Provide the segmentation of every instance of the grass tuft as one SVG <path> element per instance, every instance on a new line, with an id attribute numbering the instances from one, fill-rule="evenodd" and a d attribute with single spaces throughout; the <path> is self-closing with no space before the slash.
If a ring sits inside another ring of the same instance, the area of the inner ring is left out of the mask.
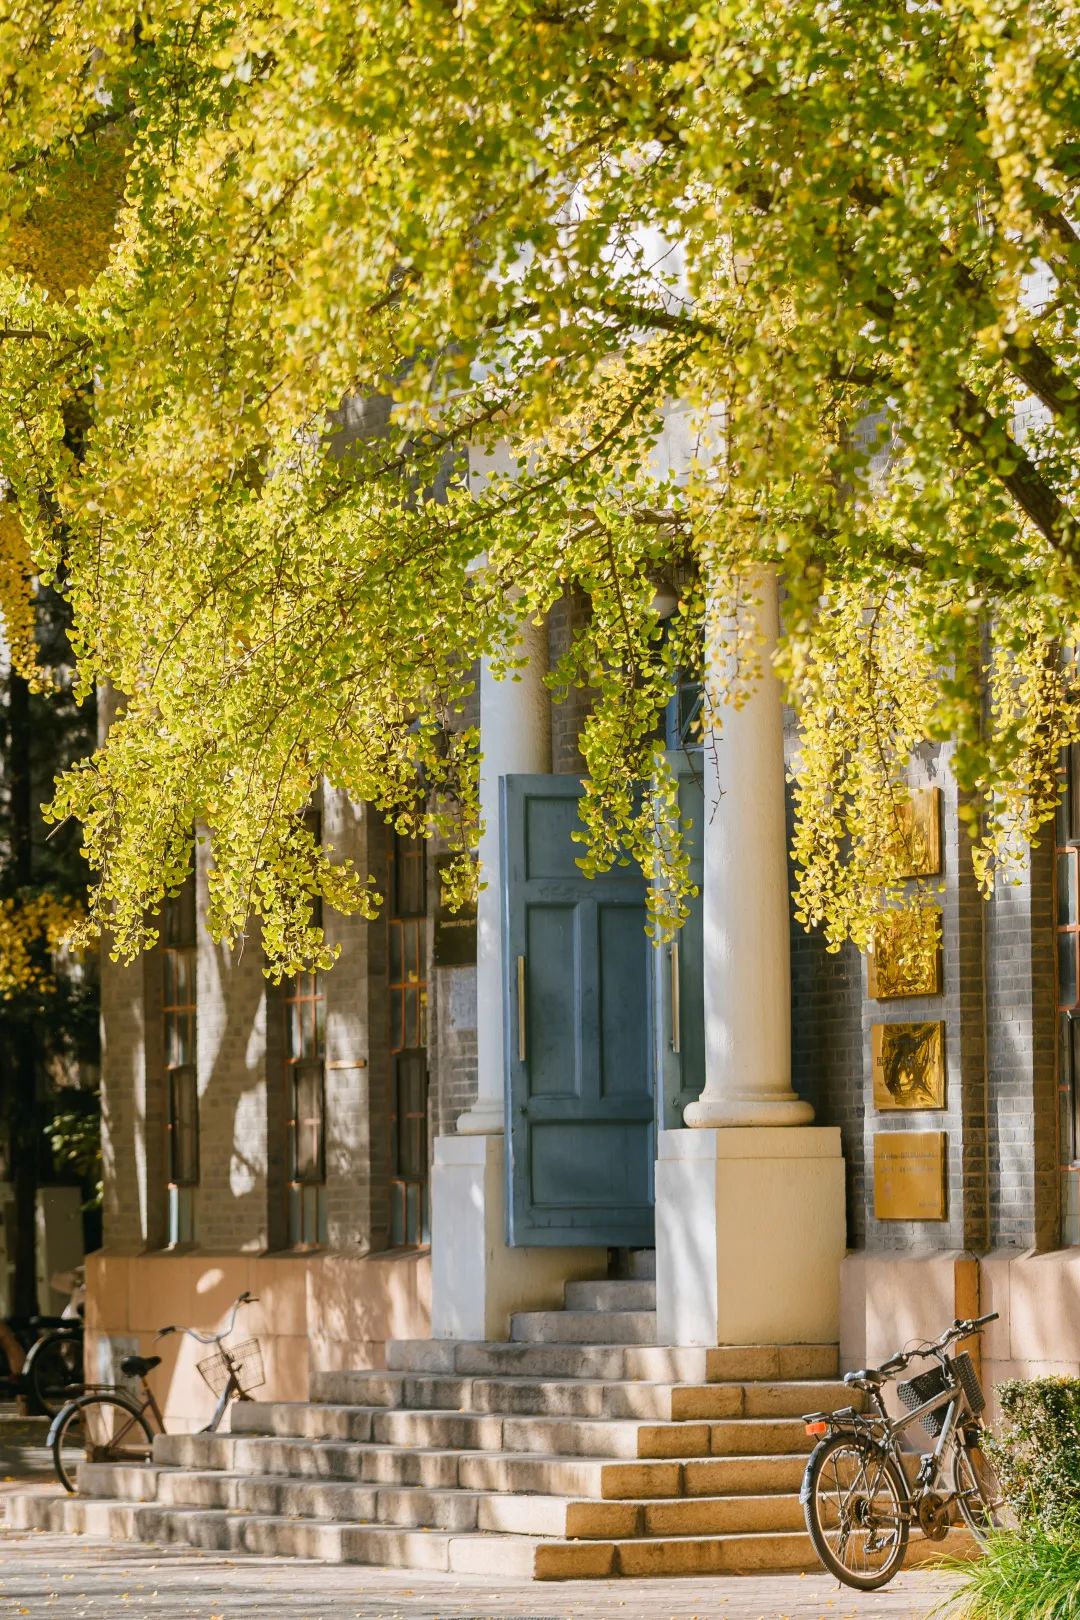
<path id="1" fill-rule="evenodd" d="M 960 1591 L 943 1606 L 954 1620 L 1080 1620 L 1080 1510 L 1073 1509 L 1052 1527 L 1034 1523 L 1018 1531 L 1000 1531 L 990 1537 L 982 1558 L 952 1566 L 961 1578 Z"/>

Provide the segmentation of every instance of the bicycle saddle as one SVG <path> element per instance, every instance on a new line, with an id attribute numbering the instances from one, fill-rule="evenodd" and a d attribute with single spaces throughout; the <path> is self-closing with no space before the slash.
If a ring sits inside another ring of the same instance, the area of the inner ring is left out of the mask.
<path id="1" fill-rule="evenodd" d="M 128 1376 L 144 1377 L 161 1363 L 161 1356 L 142 1357 L 135 1354 L 124 1358 L 121 1362 L 121 1371 Z"/>
<path id="2" fill-rule="evenodd" d="M 880 1369 L 864 1369 L 858 1371 L 850 1372 L 844 1375 L 843 1382 L 849 1385 L 856 1385 L 863 1383 L 877 1387 L 885 1382 L 885 1376 Z"/>

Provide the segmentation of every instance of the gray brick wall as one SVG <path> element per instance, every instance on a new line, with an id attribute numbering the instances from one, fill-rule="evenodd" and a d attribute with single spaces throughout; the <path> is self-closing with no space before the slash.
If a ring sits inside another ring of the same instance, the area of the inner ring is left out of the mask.
<path id="1" fill-rule="evenodd" d="M 265 978 L 258 927 L 252 922 L 247 937 L 231 947 L 214 942 L 201 925 L 197 937 L 197 1033 L 199 1109 L 200 1178 L 195 1198 L 195 1239 L 201 1248 L 228 1251 L 260 1251 L 268 1246 L 267 1041 Z M 212 854 L 209 838 L 196 843 L 196 890 L 200 918 L 205 912 Z"/>
<path id="2" fill-rule="evenodd" d="M 988 1151 L 994 1170 L 990 1193 L 990 1233 L 994 1247 L 1052 1248 L 1060 1241 L 1056 1072 L 1056 1000 L 1053 923 L 1053 857 L 1049 836 L 1044 845 L 1032 851 L 1014 881 L 999 882 L 987 909 L 987 1032 L 991 1081 L 988 1100 Z"/>
<path id="3" fill-rule="evenodd" d="M 853 1247 L 900 1253 L 952 1248 L 983 1252 L 992 1247 L 1051 1247 L 1059 1240 L 1052 902 L 1052 858 L 1049 850 L 1035 850 L 1016 883 L 1002 882 L 988 905 L 977 891 L 946 748 L 924 748 L 912 783 L 942 788 L 943 868 L 940 896 L 943 931 L 943 995 L 879 1001 L 867 997 L 865 960 L 849 946 L 836 955 L 792 923 L 793 1073 L 796 1089 L 814 1103 L 819 1122 L 840 1125 L 847 1164 L 849 1240 Z M 948 1212 L 944 1222 L 880 1222 L 873 1215 L 873 1137 L 882 1130 L 945 1130 L 948 1135 Z M 872 1104 L 871 1025 L 926 1020 L 945 1022 L 947 1085 L 945 1110 L 879 1113 Z"/>

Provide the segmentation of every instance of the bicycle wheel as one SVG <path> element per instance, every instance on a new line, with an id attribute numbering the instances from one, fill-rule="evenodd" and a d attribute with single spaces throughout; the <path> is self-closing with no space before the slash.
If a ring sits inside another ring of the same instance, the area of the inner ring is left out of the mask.
<path id="1" fill-rule="evenodd" d="M 985 1541 L 991 1531 L 1015 1527 L 1015 1518 L 1005 1505 L 995 1468 L 982 1447 L 980 1433 L 969 1430 L 965 1436 L 958 1436 L 953 1460 L 952 1481 L 958 1507 L 965 1524 L 980 1541 Z"/>
<path id="2" fill-rule="evenodd" d="M 817 1554 L 826 1569 L 840 1581 L 857 1590 L 871 1591 L 888 1583 L 903 1565 L 910 1530 L 905 1507 L 907 1491 L 898 1467 L 889 1453 L 858 1435 L 837 1434 L 820 1444 L 809 1460 L 801 1492 L 807 1528 Z"/>
<path id="3" fill-rule="evenodd" d="M 153 1433 L 142 1409 L 134 1402 L 119 1394 L 88 1394 L 70 1403 L 57 1417 L 50 1432 L 49 1442 L 58 1479 L 69 1493 L 77 1491 L 77 1467 L 84 1462 L 139 1464 L 149 1462 L 152 1450 Z"/>
<path id="4" fill-rule="evenodd" d="M 81 1338 L 70 1334 L 51 1334 L 42 1339 L 32 1352 L 26 1374 L 30 1396 L 39 1411 L 50 1417 L 55 1416 L 63 1406 L 81 1394 L 84 1388 L 83 1369 L 83 1343 Z"/>

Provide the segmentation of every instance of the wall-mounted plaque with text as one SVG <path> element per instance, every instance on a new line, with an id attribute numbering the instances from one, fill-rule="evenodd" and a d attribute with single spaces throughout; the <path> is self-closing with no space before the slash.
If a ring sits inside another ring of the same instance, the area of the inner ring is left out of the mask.
<path id="1" fill-rule="evenodd" d="M 878 1132 L 874 1139 L 874 1213 L 877 1220 L 937 1221 L 946 1219 L 946 1132 Z"/>

